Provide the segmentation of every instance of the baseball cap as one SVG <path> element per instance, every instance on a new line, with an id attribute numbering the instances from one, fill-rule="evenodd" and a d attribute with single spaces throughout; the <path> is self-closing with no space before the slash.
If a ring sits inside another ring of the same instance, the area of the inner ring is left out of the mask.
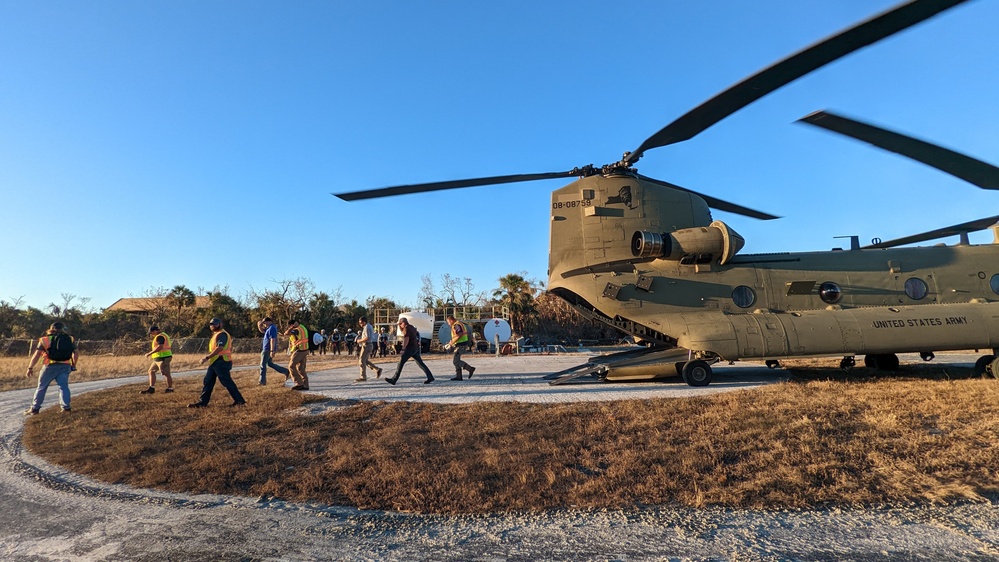
<path id="1" fill-rule="evenodd" d="M 209 325 L 221 325 L 222 322 L 220 318 L 216 317 L 214 317 L 209 321 Z"/>
<path id="2" fill-rule="evenodd" d="M 160 328 L 156 325 L 150 326 L 149 333 L 151 333 L 155 331 L 160 331 Z"/>

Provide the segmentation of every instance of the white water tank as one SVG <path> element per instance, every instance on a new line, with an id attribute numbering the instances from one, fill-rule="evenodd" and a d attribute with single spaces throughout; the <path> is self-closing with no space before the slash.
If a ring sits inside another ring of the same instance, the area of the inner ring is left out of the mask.
<path id="1" fill-rule="evenodd" d="M 493 318 L 485 322 L 483 329 L 483 336 L 489 343 L 494 343 L 498 334 L 499 340 L 502 343 L 508 342 L 512 334 L 511 326 L 507 320 L 500 318 Z"/>
<path id="2" fill-rule="evenodd" d="M 400 314 L 399 319 L 404 318 L 419 331 L 420 337 L 422 341 L 424 351 L 429 350 L 429 344 L 434 334 L 433 328 L 434 322 L 434 318 L 430 314 L 420 311 L 408 311 Z M 405 334 L 397 327 L 397 337 L 402 338 Z"/>

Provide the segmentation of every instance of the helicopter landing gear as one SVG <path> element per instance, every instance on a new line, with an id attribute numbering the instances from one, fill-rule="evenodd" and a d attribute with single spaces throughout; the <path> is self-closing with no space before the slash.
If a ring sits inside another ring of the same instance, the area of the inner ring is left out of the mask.
<path id="1" fill-rule="evenodd" d="M 767 360 L 766 359 L 765 364 L 769 369 L 775 369 L 780 367 L 780 362 L 777 360 Z"/>
<path id="2" fill-rule="evenodd" d="M 897 371 L 899 367 L 899 360 L 897 354 L 874 354 L 865 356 L 865 366 L 884 371 Z"/>
<path id="3" fill-rule="evenodd" d="M 856 364 L 854 356 L 846 356 L 841 360 L 840 364 L 840 368 L 844 370 L 851 370 Z"/>
<path id="4" fill-rule="evenodd" d="M 921 359 L 925 362 L 927 362 L 932 361 L 935 357 L 934 353 L 932 352 L 920 352 L 919 354 Z"/>
<path id="5" fill-rule="evenodd" d="M 986 376 L 991 375 L 994 379 L 996 376 L 996 370 L 993 369 L 993 364 L 997 357 L 993 355 L 986 355 L 979 358 L 976 362 L 974 367 L 974 371 L 977 376 Z"/>
<path id="6" fill-rule="evenodd" d="M 710 366 L 706 361 L 698 359 L 685 363 L 682 369 L 682 379 L 690 386 L 706 386 L 711 382 L 712 376 L 712 370 Z"/>

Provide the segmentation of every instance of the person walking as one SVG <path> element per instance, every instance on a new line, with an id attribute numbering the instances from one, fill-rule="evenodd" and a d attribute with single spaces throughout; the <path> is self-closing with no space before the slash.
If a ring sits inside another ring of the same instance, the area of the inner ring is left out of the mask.
<path id="1" fill-rule="evenodd" d="M 308 330 L 294 318 L 288 321 L 288 327 L 285 332 L 285 335 L 289 336 L 290 372 L 295 384 L 291 390 L 309 390 L 309 382 L 307 374 L 307 359 L 309 355 L 309 337 Z"/>
<path id="2" fill-rule="evenodd" d="M 468 370 L 468 379 L 472 378 L 475 368 L 463 361 L 461 357 L 463 352 L 467 350 L 470 342 L 469 333 L 467 329 L 463 323 L 458 321 L 453 315 L 447 315 L 446 320 L 450 327 L 452 336 L 445 348 L 453 351 L 453 364 L 457 375 L 450 380 L 457 381 L 462 381 L 462 369 Z"/>
<path id="3" fill-rule="evenodd" d="M 369 366 L 376 371 L 376 378 L 380 378 L 383 370 L 369 360 L 375 344 L 375 334 L 372 326 L 367 321 L 366 317 L 359 318 L 359 330 L 356 342 L 360 350 L 360 355 L 358 363 L 360 371 L 360 376 L 354 382 L 361 382 L 367 380 L 366 369 Z"/>
<path id="4" fill-rule="evenodd" d="M 29 362 L 25 377 L 30 378 L 39 359 L 43 360 L 44 367 L 38 377 L 38 382 L 30 408 L 25 413 L 29 415 L 34 415 L 39 413 L 49 386 L 54 380 L 60 389 L 60 403 L 62 412 L 71 412 L 69 381 L 70 372 L 76 370 L 78 355 L 75 342 L 72 337 L 65 333 L 65 325 L 61 322 L 55 322 L 38 341 Z"/>
<path id="5" fill-rule="evenodd" d="M 151 346 L 151 351 L 145 354 L 146 357 L 151 358 L 153 362 L 148 369 L 148 377 L 149 385 L 147 389 L 140 391 L 143 394 L 153 394 L 155 391 L 156 373 L 161 372 L 166 381 L 167 387 L 164 392 L 170 393 L 174 391 L 173 388 L 171 373 L 171 364 L 172 358 L 171 339 L 166 333 L 162 332 L 158 326 L 154 325 L 149 328 L 149 333 L 152 337 Z"/>
<path id="6" fill-rule="evenodd" d="M 210 320 L 209 325 L 212 335 L 209 341 L 209 353 L 199 361 L 199 365 L 209 363 L 203 382 L 203 387 L 199 401 L 189 404 L 187 408 L 200 408 L 207 407 L 210 401 L 213 390 L 217 380 L 228 391 L 233 401 L 230 406 L 244 406 L 246 402 L 231 377 L 232 361 L 231 357 L 233 340 L 229 334 L 223 329 L 221 319 L 215 317 Z"/>
<path id="7" fill-rule="evenodd" d="M 327 351 L 328 339 L 325 329 L 321 329 L 320 332 L 322 339 L 321 343 L 319 345 L 319 351 L 320 355 L 325 355 Z"/>
<path id="8" fill-rule="evenodd" d="M 411 357 L 423 371 L 427 377 L 423 384 L 430 384 L 435 380 L 430 370 L 423 361 L 421 357 L 421 347 L 420 336 L 418 330 L 408 322 L 407 318 L 400 318 L 398 322 L 399 330 L 403 332 L 403 343 L 402 354 L 393 377 L 385 380 L 390 384 L 395 385 L 399 378 L 404 365 Z"/>
<path id="9" fill-rule="evenodd" d="M 278 334 L 277 327 L 270 317 L 266 317 L 258 322 L 258 329 L 263 333 L 260 363 L 259 380 L 260 385 L 266 385 L 266 372 L 268 366 L 285 377 L 285 382 L 291 378 L 290 373 L 288 369 L 274 363 L 272 358 L 277 354 L 278 340 Z"/>

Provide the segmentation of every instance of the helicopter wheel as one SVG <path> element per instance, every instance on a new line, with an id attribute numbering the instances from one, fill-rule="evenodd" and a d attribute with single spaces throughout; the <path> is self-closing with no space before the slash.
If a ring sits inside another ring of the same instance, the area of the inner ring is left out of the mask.
<path id="1" fill-rule="evenodd" d="M 868 354 L 864 358 L 864 363 L 865 367 L 873 369 L 877 367 L 876 356 Z"/>
<path id="2" fill-rule="evenodd" d="M 934 360 L 935 356 L 933 352 L 920 352 L 920 357 L 924 362 L 928 362 Z"/>
<path id="3" fill-rule="evenodd" d="M 778 360 L 767 360 L 766 362 L 765 360 L 765 365 L 770 369 L 775 369 L 780 367 L 780 364 Z"/>
<path id="4" fill-rule="evenodd" d="M 702 360 L 695 360 L 686 363 L 683 367 L 682 372 L 683 380 L 690 386 L 706 386 L 711 382 L 712 376 L 712 370 L 709 364 Z"/>
<path id="5" fill-rule="evenodd" d="M 875 361 L 877 369 L 885 371 L 897 371 L 899 367 L 899 360 L 897 355 L 893 354 L 876 355 Z"/>
<path id="6" fill-rule="evenodd" d="M 990 364 L 997 358 L 992 355 L 986 355 L 980 357 L 976 362 L 974 368 L 974 373 L 978 376 L 986 376 L 992 373 L 988 371 Z M 995 377 L 994 373 L 992 376 Z"/>

